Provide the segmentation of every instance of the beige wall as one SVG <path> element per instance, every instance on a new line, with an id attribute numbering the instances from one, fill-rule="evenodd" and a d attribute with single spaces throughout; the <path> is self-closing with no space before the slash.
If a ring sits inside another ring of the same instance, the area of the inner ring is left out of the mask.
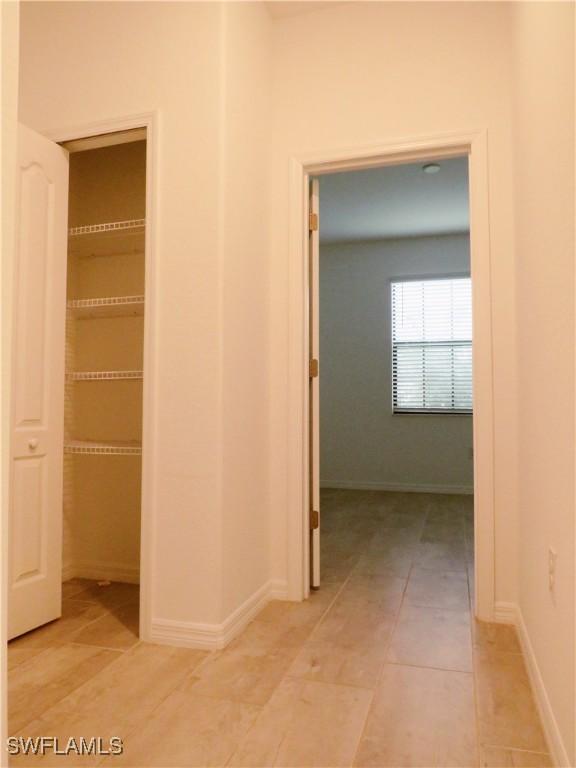
<path id="1" fill-rule="evenodd" d="M 7 713 L 6 656 L 7 616 L 6 593 L 8 559 L 7 554 L 8 486 L 9 464 L 10 384 L 7 374 L 10 370 L 11 348 L 11 319 L 12 303 L 11 296 L 12 270 L 15 247 L 16 199 L 18 62 L 19 36 L 19 4 L 15 2 L 2 2 L 0 10 L 0 43 L 1 47 L 2 111 L 1 161 L 2 179 L 1 195 L 2 209 L 1 229 L 2 261 L 0 276 L 1 313 L 0 318 L 0 356 L 2 368 L 0 415 L 0 567 L 3 571 L 0 575 L 0 745 L 4 745 L 7 734 Z M 5 766 L 7 757 L 5 750 L 0 749 L 0 765 Z"/>
<path id="2" fill-rule="evenodd" d="M 570 202 L 570 125 L 565 116 L 569 95 L 571 8 L 564 5 L 485 3 L 349 3 L 269 22 L 263 4 L 165 3 L 26 3 L 23 9 L 21 116 L 32 128 L 43 131 L 158 109 L 158 326 L 156 330 L 158 393 L 155 500 L 160 519 L 155 531 L 153 616 L 185 622 L 219 622 L 270 577 L 280 584 L 287 579 L 287 490 L 288 217 L 289 159 L 308 150 L 353 148 L 405 137 L 487 129 L 493 305 L 495 430 L 496 600 L 520 604 L 567 750 L 573 753 L 573 704 L 567 678 L 572 669 L 571 638 L 565 627 L 573 620 L 573 515 L 572 236 L 564 224 Z M 559 553 L 556 604 L 549 600 L 543 569 L 549 542 Z M 522 323 L 517 356 L 515 320 Z M 265 161 L 269 135 L 272 139 L 269 169 Z M 522 470 L 518 484 L 518 445 Z M 514 131 L 512 98 L 516 90 Z"/>
<path id="3" fill-rule="evenodd" d="M 271 267 L 271 418 L 273 541 L 273 560 L 276 578 L 286 578 L 286 528 L 289 515 L 285 475 L 287 463 L 287 339 L 289 314 L 288 295 L 288 216 L 289 160 L 292 155 L 311 151 L 361 147 L 407 137 L 487 128 L 489 148 L 490 230 L 492 255 L 495 428 L 496 598 L 502 601 L 515 599 L 516 430 L 515 313 L 515 271 L 513 243 L 510 80 L 509 71 L 510 25 L 506 3 L 434 3 L 346 3 L 324 10 L 278 20 L 274 24 L 275 67 L 274 72 L 273 191 Z"/>
<path id="4" fill-rule="evenodd" d="M 574 5 L 553 3 L 515 3 L 513 10 L 514 31 L 515 119 L 515 181 L 518 318 L 519 414 L 519 604 L 570 764 L 575 761 L 574 650 L 574 271 Z M 552 594 L 548 587 L 548 549 L 550 545 L 558 552 L 556 587 Z"/>
<path id="5" fill-rule="evenodd" d="M 392 239 L 364 242 L 333 243 L 320 246 L 320 352 L 322 371 L 320 382 L 320 472 L 321 484 L 327 487 L 372 488 L 386 490 L 435 490 L 439 492 L 473 492 L 472 416 L 462 414 L 394 414 L 392 408 L 392 333 L 391 280 L 401 278 L 465 275 L 470 273 L 470 250 L 468 233 L 439 236 Z"/>
<path id="6" fill-rule="evenodd" d="M 157 401 L 154 488 L 158 521 L 155 527 L 152 614 L 156 619 L 217 624 L 268 578 L 269 565 L 267 508 L 266 347 L 267 284 L 262 185 L 266 177 L 266 147 L 267 11 L 261 3 L 241 9 L 213 3 L 58 3 L 27 3 L 23 6 L 20 111 L 22 121 L 42 132 L 154 110 L 158 111 L 157 217 L 157 326 L 155 330 Z"/>
<path id="7" fill-rule="evenodd" d="M 271 448 L 272 578 L 286 581 L 287 495 L 286 491 L 287 227 L 288 160 L 291 154 L 309 149 L 364 145 L 398 137 L 486 127 L 489 131 L 497 421 L 496 441 L 497 577 L 499 599 L 511 599 L 514 593 L 515 435 L 514 358 L 514 264 L 512 247 L 508 17 L 500 4 L 350 4 L 270 22 L 261 3 L 227 7 L 204 3 L 27 3 L 23 10 L 21 114 L 24 122 L 41 131 L 155 109 L 159 110 L 160 134 L 158 178 L 158 367 L 159 397 L 156 502 L 163 518 L 156 541 L 155 616 L 178 620 L 217 621 L 266 574 L 269 553 L 261 538 L 268 535 L 265 508 L 267 478 L 266 445 Z M 274 98 L 270 253 L 266 259 L 265 226 L 266 84 L 271 73 Z M 230 596 L 224 596 L 219 565 L 228 549 L 235 554 L 226 562 L 242 565 Z M 267 45 L 272 44 L 275 58 L 268 64 Z M 263 413 L 269 401 L 269 426 Z M 256 564 L 248 553 L 259 552 Z"/>
<path id="8" fill-rule="evenodd" d="M 223 330 L 221 437 L 223 469 L 222 483 L 224 612 L 226 616 L 270 579 L 268 476 L 268 225 L 268 164 L 271 44 L 269 15 L 262 3 L 231 3 L 227 9 L 224 40 L 226 93 L 223 145 L 223 230 L 222 318 Z"/>

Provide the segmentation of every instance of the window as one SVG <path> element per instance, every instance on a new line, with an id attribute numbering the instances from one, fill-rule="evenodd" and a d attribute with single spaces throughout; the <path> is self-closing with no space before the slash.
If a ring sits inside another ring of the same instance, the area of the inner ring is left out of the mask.
<path id="1" fill-rule="evenodd" d="M 392 286 L 392 344 L 393 364 L 392 383 L 394 412 L 459 412 L 470 413 L 472 409 L 472 315 L 471 278 L 459 278 L 393 281 Z"/>

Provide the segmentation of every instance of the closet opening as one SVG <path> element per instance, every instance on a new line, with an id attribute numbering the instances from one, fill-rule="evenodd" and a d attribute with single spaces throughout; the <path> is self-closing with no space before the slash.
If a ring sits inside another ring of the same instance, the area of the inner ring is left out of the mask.
<path id="1" fill-rule="evenodd" d="M 101 615 L 85 627 L 78 635 L 83 642 L 127 649 L 138 640 L 141 528 L 144 353 L 146 200 L 146 129 L 139 129 L 69 142 L 63 146 L 70 151 L 66 312 L 62 579 L 63 583 L 63 613 L 90 601 Z"/>
<path id="2" fill-rule="evenodd" d="M 15 282 L 16 308 L 15 313 L 14 390 L 17 394 L 12 415 L 12 471 L 9 633 L 13 654 L 26 657 L 30 650 L 71 643 L 91 653 L 103 648 L 125 652 L 137 643 L 149 624 L 147 586 L 140 593 L 140 576 L 146 574 L 142 527 L 150 492 L 141 488 L 151 471 L 141 469 L 147 454 L 143 446 L 152 405 L 144 370 L 152 368 L 147 337 L 146 273 L 150 274 L 146 225 L 150 215 L 150 138 L 145 127 L 56 143 L 22 125 L 20 136 L 20 187 L 19 250 Z"/>

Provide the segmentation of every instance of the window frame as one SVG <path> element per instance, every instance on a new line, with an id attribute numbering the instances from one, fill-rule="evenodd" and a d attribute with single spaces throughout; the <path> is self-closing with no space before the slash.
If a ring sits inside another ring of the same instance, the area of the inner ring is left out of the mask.
<path id="1" fill-rule="evenodd" d="M 388 294 L 390 321 L 390 378 L 391 388 L 390 392 L 391 400 L 391 412 L 393 416 L 418 416 L 422 415 L 433 416 L 437 415 L 448 416 L 473 416 L 473 408 L 467 409 L 415 408 L 396 408 L 394 400 L 394 356 L 395 348 L 393 335 L 394 327 L 394 316 L 392 296 L 392 288 L 394 283 L 432 281 L 437 280 L 472 279 L 471 272 L 453 272 L 440 274 L 416 274 L 404 276 L 396 276 L 388 278 Z M 473 385 L 474 381 L 472 375 L 472 399 L 473 397 Z M 471 343 L 473 356 L 473 337 Z M 472 292 L 472 304 L 473 302 L 473 290 Z M 472 310 L 472 321 L 473 319 L 473 308 Z"/>

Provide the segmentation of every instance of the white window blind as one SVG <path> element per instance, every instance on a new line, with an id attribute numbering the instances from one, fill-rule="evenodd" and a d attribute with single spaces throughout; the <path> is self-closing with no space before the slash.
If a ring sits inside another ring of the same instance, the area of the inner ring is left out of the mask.
<path id="1" fill-rule="evenodd" d="M 396 281 L 392 284 L 393 412 L 472 412 L 472 303 L 470 278 L 438 279 Z"/>

